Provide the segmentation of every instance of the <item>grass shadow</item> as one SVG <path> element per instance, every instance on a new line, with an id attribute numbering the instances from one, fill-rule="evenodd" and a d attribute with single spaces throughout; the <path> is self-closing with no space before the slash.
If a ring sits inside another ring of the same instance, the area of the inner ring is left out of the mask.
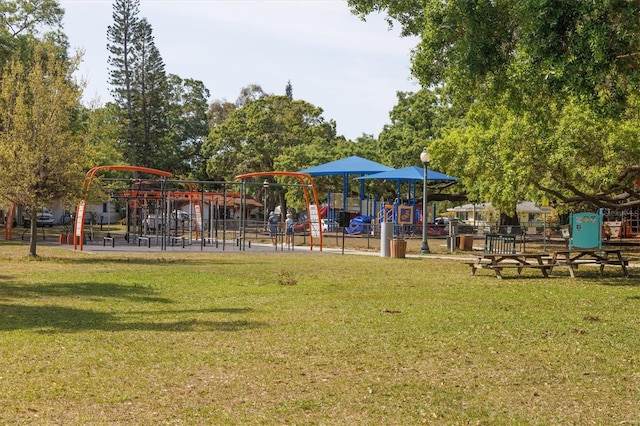
<path id="1" fill-rule="evenodd" d="M 131 320 L 125 315 L 103 312 L 87 309 L 81 309 L 50 305 L 38 306 L 32 306 L 16 304 L 0 304 L 0 331 L 35 330 L 41 333 L 68 333 L 81 332 L 89 330 L 108 331 L 148 331 L 171 332 L 206 331 L 236 331 L 266 326 L 259 322 L 235 319 L 223 320 L 206 320 L 190 318 L 189 315 L 196 311 L 165 311 L 161 314 L 169 314 L 174 318 L 176 313 L 184 315 L 185 319 L 166 321 L 161 318 L 156 321 L 141 321 Z M 197 312 L 216 312 L 216 309 Z M 241 309 L 232 312 L 247 312 Z M 137 313 L 147 315 L 146 311 Z"/>
<path id="2" fill-rule="evenodd" d="M 143 301 L 159 303 L 173 303 L 170 299 L 154 296 L 157 292 L 152 286 L 124 285 L 112 283 L 95 282 L 97 283 L 70 283 L 48 284 L 31 284 L 3 283 L 0 287 L 0 299 L 23 298 L 64 297 L 72 297 L 76 296 L 125 299 L 139 301 Z"/>
<path id="3" fill-rule="evenodd" d="M 211 257 L 207 258 L 188 258 L 188 256 L 177 258 L 162 257 L 158 255 L 154 256 L 137 256 L 133 255 L 103 256 L 79 257 L 73 258 L 65 257 L 47 256 L 42 258 L 43 261 L 50 261 L 63 264 L 81 264 L 94 265 L 113 264 L 118 265 L 122 264 L 152 266 L 170 266 L 178 264 L 181 265 L 227 265 L 268 264 L 267 260 L 261 261 L 248 257 L 241 259 L 230 259 L 226 257 L 215 258 Z"/>

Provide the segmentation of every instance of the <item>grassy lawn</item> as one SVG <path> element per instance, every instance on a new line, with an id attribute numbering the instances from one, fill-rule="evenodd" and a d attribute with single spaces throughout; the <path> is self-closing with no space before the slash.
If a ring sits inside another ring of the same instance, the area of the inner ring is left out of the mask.
<path id="1" fill-rule="evenodd" d="M 455 259 L 417 258 L 400 259 L 321 253 L 198 253 L 86 254 L 55 247 L 38 247 L 43 260 L 27 261 L 25 245 L 2 244 L 0 253 L 0 424 L 473 424 L 508 425 L 591 424 L 638 424 L 640 417 L 640 285 L 637 270 L 631 270 L 632 278 L 622 278 L 617 268 L 608 268 L 602 278 L 586 267 L 575 280 L 559 273 L 547 280 L 537 270 L 525 271 L 520 279 L 508 273 L 502 282 L 484 270 L 472 277 L 467 266 Z"/>

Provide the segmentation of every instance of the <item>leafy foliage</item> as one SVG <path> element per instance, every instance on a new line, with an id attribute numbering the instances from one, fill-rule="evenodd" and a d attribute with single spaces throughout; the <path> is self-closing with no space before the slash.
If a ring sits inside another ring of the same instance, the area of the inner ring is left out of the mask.
<path id="1" fill-rule="evenodd" d="M 174 150 L 171 154 L 172 164 L 168 165 L 173 173 L 180 176 L 197 180 L 206 180 L 206 159 L 202 151 L 202 146 L 209 131 L 209 120 L 207 100 L 209 96 L 209 91 L 201 81 L 192 79 L 182 79 L 176 75 L 170 73 L 169 78 L 170 97 L 169 102 L 169 109 L 167 113 L 167 124 L 169 131 L 169 137 L 168 146 Z"/>
<path id="2" fill-rule="evenodd" d="M 309 155 L 313 155 L 314 147 L 328 146 L 335 136 L 335 129 L 333 123 L 327 123 L 322 116 L 322 110 L 304 101 L 291 100 L 288 96 L 262 96 L 231 112 L 225 122 L 213 128 L 205 144 L 206 153 L 210 156 L 208 167 L 209 175 L 215 179 L 230 179 L 239 174 L 264 170 L 278 170 L 285 166 L 287 170 L 297 170 L 307 166 Z M 295 150 L 296 147 L 304 147 L 304 150 Z"/>
<path id="3" fill-rule="evenodd" d="M 0 193 L 10 201 L 27 208 L 32 212 L 30 255 L 36 256 L 36 208 L 52 201 L 67 198 L 79 193 L 85 157 L 85 144 L 73 131 L 81 92 L 70 76 L 77 67 L 78 57 L 71 63 L 60 57 L 58 48 L 50 43 L 38 43 L 34 48 L 34 56 L 28 64 L 16 57 L 4 69 L 0 94 L 0 178 Z"/>
<path id="4" fill-rule="evenodd" d="M 342 139 L 336 137 L 335 122 L 326 122 L 322 115 L 322 109 L 301 100 L 294 100 L 286 95 L 261 95 L 246 102 L 246 97 L 241 97 L 243 106 L 233 109 L 223 122 L 215 124 L 202 149 L 209 158 L 207 166 L 208 175 L 215 180 L 230 180 L 240 174 L 258 171 L 294 171 L 335 159 L 337 147 Z M 298 206 L 302 199 L 301 194 L 293 188 L 279 192 L 279 196 L 283 202 L 285 196 L 294 205 Z"/>
<path id="5" fill-rule="evenodd" d="M 585 0 L 465 1 L 412 0 L 400 2 L 381 0 L 349 0 L 352 10 L 363 17 L 370 13 L 387 11 L 390 21 L 402 25 L 403 33 L 421 35 L 421 40 L 413 54 L 413 74 L 425 88 L 438 88 L 446 101 L 439 105 L 447 120 L 440 121 L 433 133 L 436 138 L 430 148 L 435 163 L 447 173 L 460 177 L 471 199 L 489 201 L 509 212 L 519 199 L 540 197 L 543 192 L 562 203 L 621 208 L 640 204 L 640 194 L 633 182 L 640 177 L 640 161 L 635 148 L 640 137 L 636 123 L 638 109 L 636 92 L 640 79 L 640 21 L 636 2 L 618 1 L 593 2 Z M 384 137 L 397 141 L 404 140 L 400 134 L 407 124 L 394 123 Z M 427 105 L 417 107 L 429 118 L 432 112 Z M 423 133 L 431 122 L 418 125 Z"/>

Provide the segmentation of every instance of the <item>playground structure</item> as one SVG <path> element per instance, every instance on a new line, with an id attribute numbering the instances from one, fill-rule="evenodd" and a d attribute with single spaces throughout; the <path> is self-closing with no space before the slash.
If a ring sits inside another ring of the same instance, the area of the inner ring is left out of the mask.
<path id="1" fill-rule="evenodd" d="M 249 186 L 262 184 L 250 181 L 256 177 L 275 176 L 287 176 L 299 181 L 296 185 L 303 188 L 308 212 L 304 229 L 310 230 L 311 248 L 318 239 L 322 248 L 322 219 L 326 219 L 326 231 L 336 231 L 338 215 L 347 211 L 351 221 L 342 229 L 348 234 L 354 235 L 365 234 L 373 236 L 379 232 L 383 223 L 393 222 L 394 235 L 415 235 L 421 233 L 423 218 L 421 207 L 415 203 L 416 182 L 423 177 L 412 168 L 397 171 L 386 166 L 354 157 L 320 166 L 322 171 L 314 175 L 345 174 L 345 186 L 342 193 L 329 192 L 326 205 L 319 206 L 312 175 L 304 172 L 259 172 L 237 176 L 235 182 L 186 181 L 174 180 L 171 173 L 155 169 L 132 166 L 102 166 L 91 169 L 86 175 L 83 189 L 86 197 L 91 189 L 93 182 L 102 172 L 115 171 L 151 175 L 147 179 L 131 178 L 99 178 L 104 181 L 118 182 L 125 187 L 112 190 L 110 198 L 123 205 L 125 230 L 124 238 L 127 242 L 150 245 L 154 241 L 160 245 L 200 241 L 204 244 L 218 243 L 222 231 L 222 242 L 226 241 L 227 231 L 234 232 L 232 239 L 246 241 L 247 229 L 251 227 L 251 212 L 264 205 L 245 194 Z M 346 175 L 353 174 L 353 161 L 357 163 L 356 169 L 362 177 L 373 178 L 379 172 L 401 173 L 391 178 L 398 182 L 398 197 L 401 182 L 408 182 L 407 202 L 400 198 L 375 200 L 364 196 L 364 180 L 360 180 L 360 200 L 355 202 L 349 195 Z M 75 248 L 82 250 L 85 240 L 84 231 L 85 223 L 101 216 L 95 212 L 88 212 L 87 201 L 83 200 L 77 205 L 73 232 L 69 236 Z M 427 231 L 430 236 L 443 235 L 444 228 L 431 223 Z M 434 176 L 430 179 L 454 179 L 444 176 Z M 109 234 L 108 241 L 113 245 L 115 241 Z M 273 183 L 284 187 L 288 184 Z M 4 231 L 10 234 L 10 228 Z"/>
<path id="2" fill-rule="evenodd" d="M 432 221 L 436 216 L 436 205 L 429 214 L 431 221 L 425 218 L 421 203 L 416 201 L 415 191 L 405 200 L 398 198 L 390 200 L 382 198 L 378 199 L 373 197 L 358 199 L 350 197 L 346 202 L 346 211 L 341 208 L 343 193 L 335 193 L 330 191 L 327 197 L 328 201 L 326 216 L 330 223 L 337 223 L 341 212 L 345 211 L 349 213 L 349 222 L 344 231 L 350 235 L 368 234 L 374 237 L 380 233 L 381 225 L 385 223 L 392 223 L 394 228 L 394 236 L 402 236 L 421 235 L 423 223 L 426 222 L 428 236 L 448 236 L 447 226 L 443 224 L 439 225 Z M 414 188 L 415 184 L 410 183 L 409 188 Z"/>
<path id="3" fill-rule="evenodd" d="M 167 245 L 200 243 L 203 248 L 206 244 L 224 245 L 233 240 L 241 249 L 245 249 L 250 226 L 250 214 L 264 205 L 247 195 L 247 187 L 254 184 L 247 180 L 253 177 L 270 175 L 287 176 L 297 179 L 304 192 L 309 213 L 317 211 L 317 196 L 312 178 L 299 173 L 289 172 L 265 172 L 239 176 L 240 182 L 226 182 L 173 180 L 171 173 L 155 169 L 133 166 L 101 166 L 92 169 L 86 174 L 82 192 L 87 196 L 98 174 L 105 171 L 115 171 L 151 175 L 151 178 L 98 178 L 121 187 L 111 191 L 111 198 L 122 202 L 125 209 L 124 222 L 127 228 L 122 238 L 129 244 L 150 246 L 155 244 L 166 250 Z M 72 238 L 74 249 L 84 250 L 87 199 L 83 199 L 77 205 Z M 310 213 L 309 220 L 311 225 L 310 250 L 314 248 L 314 236 L 319 237 L 320 251 L 322 246 L 320 218 Z M 108 234 L 103 237 L 103 243 L 115 244 L 114 235 Z M 255 234 L 261 221 L 255 221 Z"/>
<path id="4" fill-rule="evenodd" d="M 422 233 L 423 222 L 427 228 L 427 235 L 432 236 L 447 235 L 446 227 L 436 225 L 433 221 L 435 217 L 435 206 L 429 222 L 427 212 L 422 212 L 422 207 L 417 201 L 418 184 L 425 180 L 424 169 L 412 166 L 399 169 L 394 169 L 387 166 L 354 156 L 301 171 L 314 176 L 331 176 L 341 175 L 343 179 L 343 191 L 336 193 L 330 191 L 327 197 L 328 203 L 327 219 L 330 223 L 337 222 L 338 217 L 345 212 L 349 213 L 350 221 L 344 232 L 352 235 L 365 233 L 373 235 L 380 232 L 382 225 L 393 223 L 393 236 L 418 235 Z M 371 179 L 395 182 L 397 187 L 395 195 L 392 199 L 365 197 L 365 181 Z M 453 185 L 458 179 L 433 170 L 428 170 L 426 180 L 444 186 Z M 359 198 L 349 196 L 349 183 L 351 175 L 360 175 L 352 180 L 359 182 Z M 402 187 L 406 184 L 406 202 L 402 198 Z"/>

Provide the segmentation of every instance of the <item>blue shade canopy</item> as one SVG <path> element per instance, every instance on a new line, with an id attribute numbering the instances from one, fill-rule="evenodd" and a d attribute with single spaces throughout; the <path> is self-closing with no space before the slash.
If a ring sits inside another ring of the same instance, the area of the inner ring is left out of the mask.
<path id="1" fill-rule="evenodd" d="M 298 171 L 298 173 L 304 173 L 313 176 L 343 175 L 356 174 L 360 175 L 384 172 L 389 171 L 393 171 L 394 169 L 376 162 L 356 156 L 352 156 L 347 158 L 342 159 Z"/>
<path id="2" fill-rule="evenodd" d="M 424 177 L 424 172 L 423 168 L 413 166 L 398 169 L 394 169 L 357 178 L 355 179 L 379 179 L 405 181 L 422 181 Z M 427 181 L 457 181 L 457 178 L 449 176 L 443 173 L 428 169 L 427 172 Z"/>

